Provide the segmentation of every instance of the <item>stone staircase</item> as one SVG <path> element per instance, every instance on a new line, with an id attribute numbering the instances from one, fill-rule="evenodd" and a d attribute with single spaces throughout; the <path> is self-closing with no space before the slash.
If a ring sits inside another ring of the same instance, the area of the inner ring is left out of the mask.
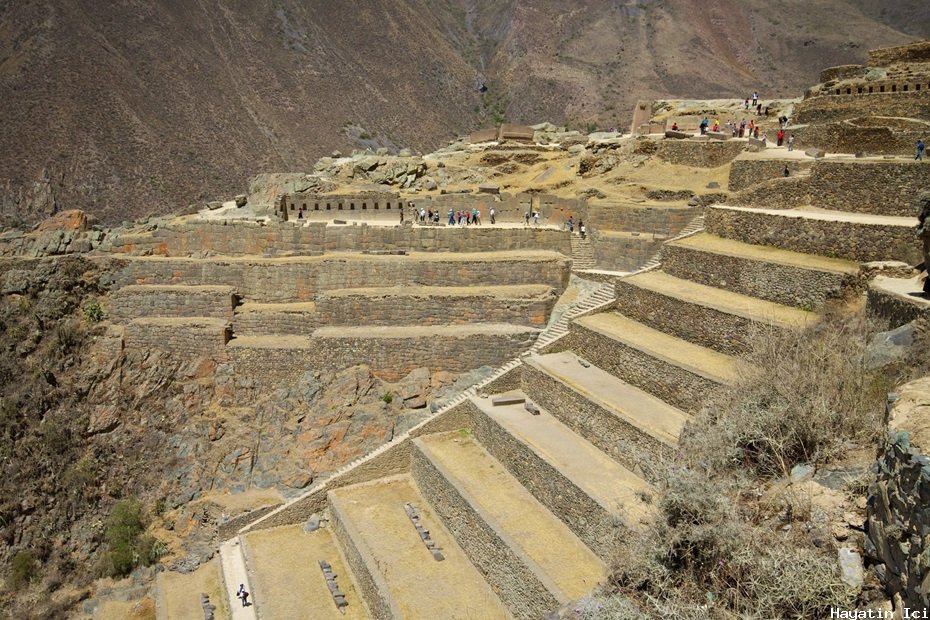
<path id="1" fill-rule="evenodd" d="M 595 269 L 596 265 L 593 248 L 589 239 L 580 237 L 580 235 L 572 234 L 571 239 L 572 265 L 573 271 L 580 271 L 584 270 Z"/>

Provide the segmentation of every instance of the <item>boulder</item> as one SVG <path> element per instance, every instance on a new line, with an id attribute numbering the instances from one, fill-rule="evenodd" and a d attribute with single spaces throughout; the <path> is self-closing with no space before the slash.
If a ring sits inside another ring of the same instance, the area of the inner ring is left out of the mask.
<path id="1" fill-rule="evenodd" d="M 234 199 L 236 207 L 239 208 L 244 207 L 247 203 L 247 199 L 248 201 L 247 195 L 243 194 L 238 194 L 240 195 L 236 195 Z"/>
<path id="2" fill-rule="evenodd" d="M 827 154 L 823 150 L 816 148 L 812 148 L 805 150 L 805 155 L 816 159 L 823 158 Z"/>
<path id="3" fill-rule="evenodd" d="M 913 323 L 908 323 L 890 331 L 880 332 L 873 336 L 866 349 L 863 361 L 866 367 L 870 369 L 878 369 L 906 359 L 913 343 L 916 331 Z"/>
<path id="4" fill-rule="evenodd" d="M 46 231 L 58 230 L 75 231 L 87 231 L 94 223 L 93 219 L 80 209 L 72 209 L 60 212 L 44 220 L 38 225 L 37 230 L 41 232 Z"/>

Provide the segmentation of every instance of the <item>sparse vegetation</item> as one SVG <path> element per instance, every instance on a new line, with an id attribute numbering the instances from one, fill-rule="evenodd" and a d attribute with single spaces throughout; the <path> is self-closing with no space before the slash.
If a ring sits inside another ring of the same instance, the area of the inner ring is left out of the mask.
<path id="1" fill-rule="evenodd" d="M 135 567 L 152 565 L 163 553 L 163 548 L 157 539 L 145 533 L 147 522 L 140 501 L 129 499 L 117 502 L 111 511 L 106 530 L 106 537 L 108 548 L 104 558 L 102 569 L 105 574 L 116 577 L 129 574 Z"/>
<path id="2" fill-rule="evenodd" d="M 106 316 L 104 309 L 98 301 L 92 301 L 84 306 L 84 316 L 87 321 L 94 323 L 102 321 Z"/>
<path id="3" fill-rule="evenodd" d="M 386 392 L 382 395 L 381 399 L 384 403 L 388 404 L 392 403 L 393 399 L 393 396 L 391 392 Z"/>
<path id="4" fill-rule="evenodd" d="M 658 515 L 650 532 L 624 542 L 609 584 L 582 617 L 592 620 L 603 618 L 811 618 L 828 616 L 830 606 L 844 608 L 853 604 L 856 592 L 842 582 L 834 555 L 827 549 L 818 548 L 802 527 L 792 528 L 791 522 L 805 522 L 811 518 L 811 505 L 791 496 L 763 502 L 756 490 L 788 474 L 797 463 L 826 464 L 851 442 L 866 446 L 880 434 L 886 381 L 880 373 L 867 370 L 863 361 L 870 331 L 865 319 L 829 309 L 820 323 L 800 333 L 776 333 L 760 330 L 752 336 L 747 368 L 734 386 L 708 403 L 696 422 L 681 439 L 679 459 L 662 474 Z"/>
<path id="5" fill-rule="evenodd" d="M 13 557 L 11 562 L 10 577 L 10 585 L 17 589 L 32 581 L 38 575 L 38 563 L 33 553 L 28 550 L 23 550 L 16 553 Z"/>

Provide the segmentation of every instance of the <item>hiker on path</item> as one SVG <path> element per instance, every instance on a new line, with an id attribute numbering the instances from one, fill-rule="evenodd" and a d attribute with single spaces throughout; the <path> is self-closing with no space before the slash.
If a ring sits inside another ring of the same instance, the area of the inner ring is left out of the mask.
<path id="1" fill-rule="evenodd" d="M 787 146 L 787 150 L 789 151 L 793 151 L 794 145 L 794 141 L 795 139 L 793 135 L 788 137 Z"/>
<path id="2" fill-rule="evenodd" d="M 493 226 L 496 222 L 496 215 L 495 208 L 492 206 L 489 211 L 490 221 L 490 222 Z"/>
<path id="3" fill-rule="evenodd" d="M 782 146 L 783 144 L 785 133 L 781 130 L 776 134 L 777 142 L 777 146 Z"/>
<path id="4" fill-rule="evenodd" d="M 922 161 L 923 154 L 925 149 L 925 146 L 923 141 L 919 139 L 916 146 L 916 155 L 915 160 Z"/>
<path id="5" fill-rule="evenodd" d="M 583 220 L 579 220 L 579 230 L 581 239 L 584 240 L 586 237 L 586 228 L 584 223 Z"/>
<path id="6" fill-rule="evenodd" d="M 248 600 L 249 594 L 245 589 L 244 584 L 240 584 L 239 590 L 236 592 L 236 597 L 240 599 L 243 607 L 249 606 Z"/>

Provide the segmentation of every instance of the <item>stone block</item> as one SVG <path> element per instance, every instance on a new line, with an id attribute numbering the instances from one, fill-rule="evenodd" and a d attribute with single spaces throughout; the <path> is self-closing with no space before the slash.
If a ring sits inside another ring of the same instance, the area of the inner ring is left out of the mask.
<path id="1" fill-rule="evenodd" d="M 824 157 L 826 153 L 820 149 L 816 148 L 810 148 L 805 150 L 805 154 L 809 157 L 816 158 L 814 159 L 819 159 Z"/>
<path id="2" fill-rule="evenodd" d="M 722 141 L 731 139 L 731 134 L 724 132 L 715 132 L 711 131 L 706 134 L 711 140 L 717 140 Z"/>
<path id="3" fill-rule="evenodd" d="M 692 134 L 684 131 L 674 130 L 666 130 L 665 135 L 666 138 L 677 139 L 684 139 L 691 138 Z"/>

